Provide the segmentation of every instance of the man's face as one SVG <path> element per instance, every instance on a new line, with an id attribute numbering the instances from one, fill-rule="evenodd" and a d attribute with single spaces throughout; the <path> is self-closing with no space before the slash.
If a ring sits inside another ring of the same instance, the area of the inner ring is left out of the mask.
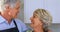
<path id="1" fill-rule="evenodd" d="M 13 17 L 11 18 L 16 18 L 18 13 L 19 13 L 20 3 L 18 1 L 15 6 L 15 7 L 12 8 L 11 6 L 9 13 L 11 14 L 9 15 Z"/>
<path id="2" fill-rule="evenodd" d="M 16 6 L 12 8 L 13 7 L 9 6 L 9 4 L 5 6 L 6 10 L 10 10 L 8 12 L 9 16 L 11 16 L 11 18 L 16 18 L 18 13 L 19 13 L 19 9 L 20 7 L 19 3 L 16 3 Z M 18 5 L 17 6 L 17 4 L 18 4 Z"/>
<path id="3" fill-rule="evenodd" d="M 18 13 L 19 13 L 19 8 L 20 8 L 20 1 L 17 0 L 16 3 L 13 3 L 14 1 L 12 3 L 9 2 L 9 3 L 8 2 L 9 0 L 8 1 L 6 0 L 6 4 L 4 0 L 4 4 L 2 9 L 3 9 L 2 15 L 3 13 L 4 12 L 4 14 L 8 15 L 9 17 L 11 17 L 11 18 L 16 18 Z M 12 6 L 14 6 L 12 7 Z M 12 3 L 13 3 L 13 4 Z M 13 5 L 14 4 L 14 5 Z M 5 11 L 4 11 L 5 10 Z"/>
<path id="4" fill-rule="evenodd" d="M 11 9 L 10 13 L 12 17 L 12 18 L 16 18 L 18 13 L 19 13 L 19 10 L 17 9 Z"/>
<path id="5" fill-rule="evenodd" d="M 6 4 L 5 6 L 6 10 L 5 13 L 8 13 L 11 18 L 16 18 L 18 13 L 19 13 L 19 7 L 18 9 L 10 7 L 9 4 Z"/>

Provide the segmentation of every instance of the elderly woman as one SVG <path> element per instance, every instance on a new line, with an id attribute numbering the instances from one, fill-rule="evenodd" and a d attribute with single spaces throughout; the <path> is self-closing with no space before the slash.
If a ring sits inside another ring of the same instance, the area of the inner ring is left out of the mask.
<path id="1" fill-rule="evenodd" d="M 31 24 L 32 29 L 33 27 L 34 32 L 51 32 L 49 29 L 49 27 L 52 22 L 52 18 L 48 11 L 44 9 L 36 9 L 33 14 L 33 15 L 30 19 L 32 23 Z"/>

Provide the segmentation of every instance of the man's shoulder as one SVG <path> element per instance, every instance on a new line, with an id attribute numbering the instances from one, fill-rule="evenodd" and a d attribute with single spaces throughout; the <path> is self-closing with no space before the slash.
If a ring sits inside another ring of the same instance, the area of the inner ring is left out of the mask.
<path id="1" fill-rule="evenodd" d="M 24 22 L 22 21 L 21 20 L 16 18 L 17 19 L 14 19 L 16 23 L 22 24 Z"/>
<path id="2" fill-rule="evenodd" d="M 19 20 L 20 19 L 15 19 L 15 21 L 20 29 L 20 26 L 24 32 L 25 31 L 29 29 L 28 28 L 23 21 Z"/>

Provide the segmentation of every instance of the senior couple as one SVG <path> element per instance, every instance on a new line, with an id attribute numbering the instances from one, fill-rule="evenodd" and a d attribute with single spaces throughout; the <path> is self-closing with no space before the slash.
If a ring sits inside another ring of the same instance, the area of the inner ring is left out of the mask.
<path id="1" fill-rule="evenodd" d="M 19 13 L 20 3 L 20 1 L 19 0 L 15 0 L 13 1 L 17 1 L 18 2 L 14 2 L 12 1 L 13 4 L 11 4 L 11 0 L 0 0 L 0 3 L 2 3 L 0 6 L 2 9 L 1 11 L 0 9 L 0 32 L 26 32 L 30 29 L 20 20 L 15 18 L 17 18 L 17 14 Z M 32 15 L 30 19 L 31 21 L 31 26 L 33 30 L 32 32 L 51 32 L 49 28 L 50 24 L 51 26 L 52 18 L 48 11 L 44 9 L 36 9 L 33 13 L 33 17 Z M 15 4 L 14 7 L 11 7 L 11 5 L 13 5 L 14 4 Z"/>

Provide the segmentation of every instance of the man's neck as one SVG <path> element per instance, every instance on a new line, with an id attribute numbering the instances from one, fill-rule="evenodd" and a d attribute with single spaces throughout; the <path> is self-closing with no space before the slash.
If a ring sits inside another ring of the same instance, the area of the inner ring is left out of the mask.
<path id="1" fill-rule="evenodd" d="M 10 24 L 12 19 L 11 16 L 10 16 L 7 14 L 2 14 L 1 16 L 5 18 L 8 22 Z"/>

